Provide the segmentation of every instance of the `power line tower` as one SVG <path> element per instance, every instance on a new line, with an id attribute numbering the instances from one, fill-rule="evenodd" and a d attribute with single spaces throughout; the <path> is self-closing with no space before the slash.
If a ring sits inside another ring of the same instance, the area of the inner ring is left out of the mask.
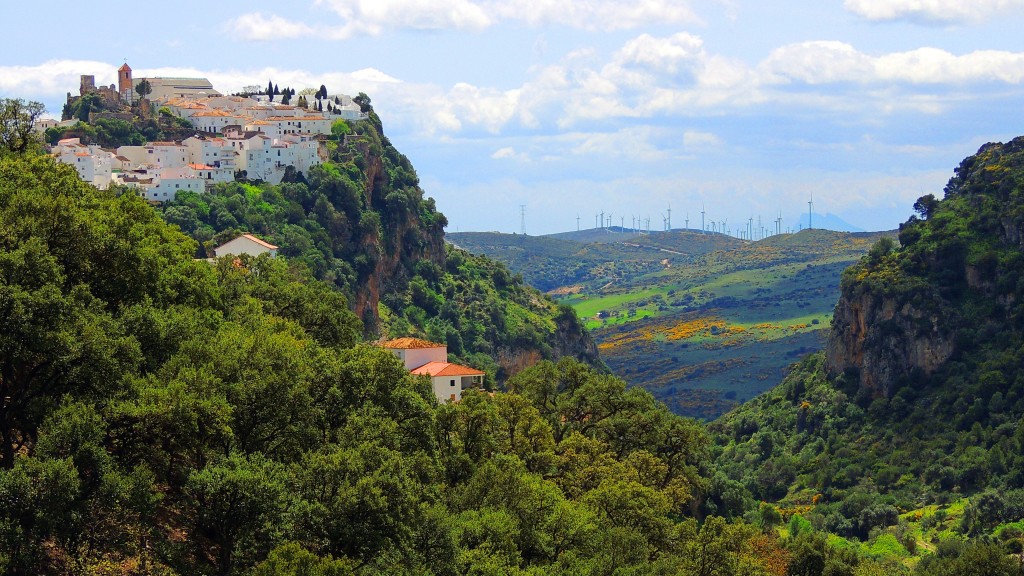
<path id="1" fill-rule="evenodd" d="M 526 234 L 525 217 L 525 211 L 526 205 L 520 205 L 521 217 L 521 234 L 524 235 Z"/>

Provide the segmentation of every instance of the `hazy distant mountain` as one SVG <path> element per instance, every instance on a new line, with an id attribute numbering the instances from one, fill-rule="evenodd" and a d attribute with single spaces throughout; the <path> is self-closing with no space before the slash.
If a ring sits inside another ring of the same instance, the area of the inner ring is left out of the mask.
<path id="1" fill-rule="evenodd" d="M 845 232 L 864 232 L 864 229 L 853 225 L 845 221 L 836 215 L 832 214 L 821 214 L 815 213 L 813 216 L 813 228 Z M 798 230 L 809 228 L 809 220 L 807 214 L 802 214 L 794 229 Z"/>

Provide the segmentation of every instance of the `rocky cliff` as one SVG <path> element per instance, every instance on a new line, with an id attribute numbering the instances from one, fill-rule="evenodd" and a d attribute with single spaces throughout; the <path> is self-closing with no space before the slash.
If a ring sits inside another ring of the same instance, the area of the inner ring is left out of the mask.
<path id="1" fill-rule="evenodd" d="M 942 201 L 928 194 L 913 205 L 917 214 L 900 227 L 900 248 L 881 241 L 864 260 L 844 273 L 841 297 L 836 307 L 826 355 L 829 374 L 857 375 L 860 386 L 877 395 L 892 396 L 901 385 L 932 374 L 946 363 L 1020 329 L 1024 311 L 1021 306 L 1024 280 L 1024 137 L 1005 144 L 988 144 L 961 163 L 946 188 Z"/>

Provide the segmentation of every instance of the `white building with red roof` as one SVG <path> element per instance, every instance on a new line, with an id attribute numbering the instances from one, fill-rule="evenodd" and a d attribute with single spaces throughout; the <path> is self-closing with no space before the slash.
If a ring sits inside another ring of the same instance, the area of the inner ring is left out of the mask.
<path id="1" fill-rule="evenodd" d="M 447 345 L 414 338 L 399 338 L 378 343 L 379 345 L 395 354 L 411 374 L 430 378 L 433 391 L 439 402 L 457 402 L 461 400 L 462 391 L 468 388 L 482 388 L 485 373 L 479 370 L 447 361 Z"/>

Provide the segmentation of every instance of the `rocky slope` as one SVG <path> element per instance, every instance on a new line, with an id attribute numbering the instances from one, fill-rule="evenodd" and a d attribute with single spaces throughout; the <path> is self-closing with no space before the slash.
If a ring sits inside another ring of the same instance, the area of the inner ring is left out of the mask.
<path id="1" fill-rule="evenodd" d="M 919 199 L 914 208 L 919 214 L 900 227 L 901 250 L 887 243 L 876 246 L 867 258 L 844 274 L 841 299 L 837 305 L 827 351 L 828 372 L 834 376 L 855 371 L 862 387 L 890 398 L 901 384 L 920 376 L 929 377 L 956 355 L 968 353 L 980 343 L 977 335 L 1020 329 L 1022 223 L 1024 218 L 1021 184 L 1024 167 L 1024 139 L 1018 138 L 1006 144 L 987 144 L 975 155 L 963 161 L 945 189 L 946 199 L 940 202 L 930 195 Z"/>

